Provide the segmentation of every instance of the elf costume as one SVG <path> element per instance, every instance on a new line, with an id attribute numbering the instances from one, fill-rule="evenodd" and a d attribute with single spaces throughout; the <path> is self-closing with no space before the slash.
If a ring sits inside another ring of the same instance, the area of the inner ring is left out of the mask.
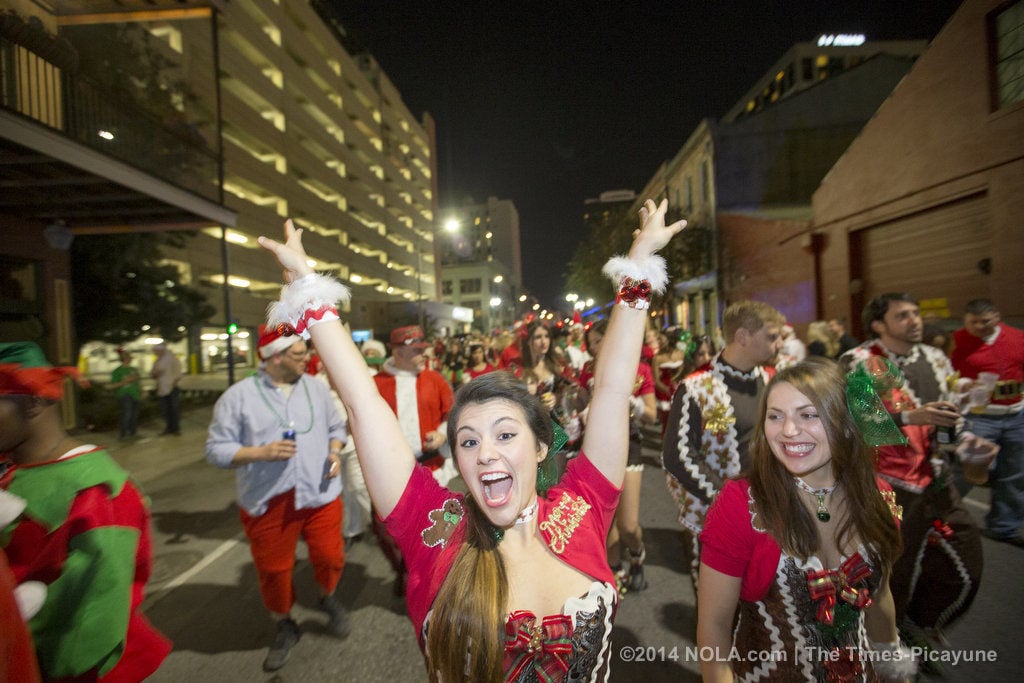
<path id="1" fill-rule="evenodd" d="M 41 670 L 45 679 L 121 681 L 141 681 L 155 671 L 170 651 L 171 644 L 138 613 L 152 565 L 149 510 L 143 495 L 105 450 L 91 445 L 80 445 L 33 464 L 15 464 L 0 479 L 1 487 L 27 500 L 24 512 L 0 532 L 0 541 L 18 583 L 36 580 L 47 585 L 47 597 L 41 609 L 29 622 Z M 51 368 L 36 345 L 29 343 L 0 344 L 0 402 L 8 396 L 28 396 L 54 401 L 60 398 L 65 375 L 74 374 L 73 368 Z"/>

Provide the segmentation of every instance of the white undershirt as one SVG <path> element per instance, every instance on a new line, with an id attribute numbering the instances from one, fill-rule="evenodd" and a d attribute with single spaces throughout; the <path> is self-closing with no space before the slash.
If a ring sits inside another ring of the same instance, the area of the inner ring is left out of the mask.
<path id="1" fill-rule="evenodd" d="M 411 373 L 401 372 L 395 375 L 396 385 L 396 408 L 397 416 L 402 432 L 414 454 L 418 455 L 422 454 L 423 446 L 420 430 L 416 385 L 417 376 Z"/>

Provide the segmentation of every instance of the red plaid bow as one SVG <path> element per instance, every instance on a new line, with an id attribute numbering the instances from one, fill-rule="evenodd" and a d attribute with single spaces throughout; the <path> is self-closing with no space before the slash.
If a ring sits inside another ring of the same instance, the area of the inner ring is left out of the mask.
<path id="1" fill-rule="evenodd" d="M 547 683 L 562 680 L 569 667 L 568 659 L 572 652 L 571 633 L 571 617 L 566 615 L 554 615 L 545 617 L 540 625 L 536 625 L 536 617 L 531 613 L 524 610 L 512 613 L 506 625 L 505 666 L 507 682 L 517 680 L 527 668 L 532 666 L 538 680 Z"/>
<path id="2" fill-rule="evenodd" d="M 617 301 L 624 301 L 628 303 L 632 303 L 638 300 L 649 300 L 651 297 L 651 286 L 649 280 L 635 280 L 628 277 L 624 279 L 618 294 Z"/>
<path id="3" fill-rule="evenodd" d="M 855 585 L 867 579 L 873 572 L 859 553 L 855 553 L 842 564 L 838 570 L 825 569 L 807 573 L 808 589 L 812 600 L 821 600 L 817 612 L 817 620 L 827 625 L 833 625 L 834 613 L 837 601 L 837 596 L 854 607 L 860 609 L 871 606 L 873 601 L 867 588 L 856 588 Z"/>

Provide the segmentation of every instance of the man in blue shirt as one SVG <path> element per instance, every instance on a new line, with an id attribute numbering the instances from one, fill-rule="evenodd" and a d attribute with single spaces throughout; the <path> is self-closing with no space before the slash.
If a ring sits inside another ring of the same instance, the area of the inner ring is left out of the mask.
<path id="1" fill-rule="evenodd" d="M 214 466 L 236 469 L 240 516 L 249 542 L 265 605 L 277 621 L 277 633 L 263 666 L 268 672 L 282 668 L 299 637 L 298 624 L 290 617 L 295 598 L 291 580 L 299 535 L 305 539 L 321 597 L 319 607 L 329 616 L 328 631 L 341 638 L 349 633 L 349 617 L 333 594 L 345 565 L 341 533 L 342 513 L 339 452 L 347 439 L 345 428 L 325 385 L 305 373 L 310 351 L 301 337 L 280 335 L 275 329 L 262 332 L 257 349 L 262 362 L 258 373 L 233 385 L 217 400 L 206 446 L 206 458 Z"/>

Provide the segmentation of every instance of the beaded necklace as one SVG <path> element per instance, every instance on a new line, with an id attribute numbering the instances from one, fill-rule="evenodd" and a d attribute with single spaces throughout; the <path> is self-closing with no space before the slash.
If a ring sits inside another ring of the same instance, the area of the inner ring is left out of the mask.
<path id="1" fill-rule="evenodd" d="M 264 392 L 262 385 L 262 380 L 258 377 L 254 378 L 260 396 L 268 408 L 273 414 L 283 429 L 294 429 L 294 422 L 288 419 L 289 413 L 288 407 L 290 402 L 291 397 L 295 392 L 291 392 L 285 401 L 285 418 L 283 418 L 274 407 Z M 303 434 L 310 432 L 314 425 L 314 410 L 307 384 L 300 379 L 299 383 L 302 387 L 304 391 L 309 411 L 309 423 L 304 430 L 294 430 L 298 433 Z"/>

